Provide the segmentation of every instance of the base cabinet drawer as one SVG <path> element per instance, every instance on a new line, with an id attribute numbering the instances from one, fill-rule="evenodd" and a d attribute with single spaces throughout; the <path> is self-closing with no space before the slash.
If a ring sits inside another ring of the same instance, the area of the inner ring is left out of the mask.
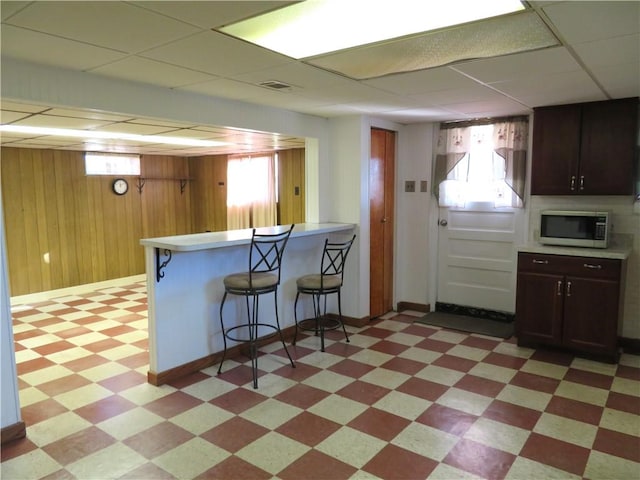
<path id="1" fill-rule="evenodd" d="M 516 335 L 520 346 L 545 346 L 563 347 L 577 353 L 591 354 L 612 361 L 617 361 L 618 355 L 617 337 L 622 287 L 621 282 L 622 260 L 519 253 L 516 298 Z"/>

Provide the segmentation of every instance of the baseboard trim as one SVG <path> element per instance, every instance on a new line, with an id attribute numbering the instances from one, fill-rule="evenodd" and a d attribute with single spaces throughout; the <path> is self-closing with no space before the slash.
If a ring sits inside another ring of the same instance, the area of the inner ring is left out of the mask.
<path id="1" fill-rule="evenodd" d="M 26 437 L 26 427 L 25 422 L 21 421 L 11 425 L 2 428 L 0 432 L 0 444 L 3 445 L 10 442 Z"/>
<path id="2" fill-rule="evenodd" d="M 421 304 L 417 303 L 401 301 L 397 303 L 397 311 L 402 312 L 408 310 L 415 311 L 423 313 L 429 313 L 431 310 L 430 304 Z"/>
<path id="3" fill-rule="evenodd" d="M 509 323 L 513 322 L 515 319 L 515 314 L 506 312 L 492 310 L 466 306 L 440 302 L 436 302 L 436 311 L 447 313 L 470 316 Z"/>
<path id="4" fill-rule="evenodd" d="M 179 379 L 219 363 L 222 358 L 222 352 L 217 352 L 212 354 L 161 372 L 153 372 L 149 371 L 147 374 L 147 382 L 155 386 L 159 386 Z M 241 344 L 233 346 L 227 350 L 227 359 L 237 358 L 241 355 L 247 356 L 247 348 L 245 344 Z M 367 325 L 369 321 L 369 317 L 358 318 L 343 316 L 343 324 L 360 328 Z M 291 342 L 295 334 L 295 326 L 290 326 L 282 330 L 285 342 Z M 278 337 L 271 335 L 258 342 L 258 346 L 261 346 L 280 341 Z M 337 314 L 328 314 L 327 316 L 333 318 L 339 318 Z"/>

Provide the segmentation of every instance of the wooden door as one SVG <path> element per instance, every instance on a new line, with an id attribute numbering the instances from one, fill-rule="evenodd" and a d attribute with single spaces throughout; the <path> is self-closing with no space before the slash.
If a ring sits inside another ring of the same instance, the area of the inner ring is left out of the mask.
<path id="1" fill-rule="evenodd" d="M 370 229 L 370 317 L 374 318 L 393 310 L 393 249 L 394 213 L 395 157 L 395 132 L 375 128 L 371 129 L 371 151 L 369 171 Z"/>

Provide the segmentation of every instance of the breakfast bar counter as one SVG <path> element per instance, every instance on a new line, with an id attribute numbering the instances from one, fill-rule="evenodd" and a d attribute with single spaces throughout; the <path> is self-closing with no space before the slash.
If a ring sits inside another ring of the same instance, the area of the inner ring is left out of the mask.
<path id="1" fill-rule="evenodd" d="M 249 261 L 248 257 L 253 229 L 238 230 L 142 239 L 140 243 L 145 247 L 145 261 L 147 280 L 149 335 L 149 382 L 157 385 L 212 365 L 223 348 L 223 344 L 219 315 L 220 302 L 224 293 L 223 277 L 231 273 L 248 270 Z M 296 277 L 318 270 L 325 238 L 342 241 L 353 235 L 356 225 L 340 223 L 304 223 L 295 225 L 285 250 L 279 292 L 279 309 L 282 329 L 294 325 L 293 307 L 296 291 Z M 225 320 L 236 318 L 240 323 L 244 310 L 244 304 L 228 301 L 225 307 Z M 260 315 L 273 315 L 273 301 L 265 297 L 265 306 L 261 306 Z M 257 229 L 259 233 L 278 233 L 285 230 L 290 226 L 276 226 Z M 311 306 L 302 305 L 299 313 L 311 315 L 306 309 Z M 344 286 L 348 296 L 348 285 Z"/>

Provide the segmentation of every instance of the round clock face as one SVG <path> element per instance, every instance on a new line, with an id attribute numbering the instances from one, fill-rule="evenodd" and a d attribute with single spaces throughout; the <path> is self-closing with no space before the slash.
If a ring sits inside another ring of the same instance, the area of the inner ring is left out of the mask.
<path id="1" fill-rule="evenodd" d="M 112 186 L 114 193 L 118 194 L 119 195 L 124 195 L 128 190 L 128 184 L 126 180 L 121 178 L 114 180 Z"/>

